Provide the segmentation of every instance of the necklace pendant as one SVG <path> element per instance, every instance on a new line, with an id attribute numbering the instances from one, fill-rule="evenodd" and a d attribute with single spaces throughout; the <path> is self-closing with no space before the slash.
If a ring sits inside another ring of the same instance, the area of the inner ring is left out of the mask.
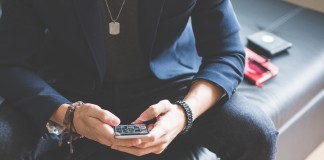
<path id="1" fill-rule="evenodd" d="M 120 23 L 118 22 L 110 22 L 109 25 L 109 33 L 112 35 L 118 35 L 120 32 Z"/>

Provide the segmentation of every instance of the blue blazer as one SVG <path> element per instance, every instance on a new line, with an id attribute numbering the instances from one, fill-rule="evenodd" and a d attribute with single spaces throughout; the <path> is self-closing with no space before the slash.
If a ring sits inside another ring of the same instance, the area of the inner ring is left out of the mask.
<path id="1" fill-rule="evenodd" d="M 3 14 L 0 21 L 0 95 L 5 98 L 7 103 L 28 115 L 43 133 L 47 121 L 54 112 L 61 104 L 71 102 L 66 98 L 57 91 L 64 90 L 84 94 L 95 92 L 100 87 L 106 72 L 106 54 L 104 40 L 105 29 L 102 15 L 101 0 L 4 0 L 3 7 Z M 140 0 L 140 42 L 142 51 L 150 65 L 152 72 L 160 79 L 169 79 L 181 75 L 195 73 L 194 80 L 203 79 L 222 87 L 227 94 L 225 99 L 229 99 L 242 79 L 243 75 L 245 53 L 239 38 L 239 26 L 229 0 Z M 43 48 L 47 48 L 46 53 Z"/>

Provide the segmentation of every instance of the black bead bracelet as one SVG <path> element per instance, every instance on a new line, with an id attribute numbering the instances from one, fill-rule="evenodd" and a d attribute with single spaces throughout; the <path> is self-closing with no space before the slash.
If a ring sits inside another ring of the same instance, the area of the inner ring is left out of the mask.
<path id="1" fill-rule="evenodd" d="M 192 111 L 187 103 L 181 100 L 179 100 L 174 103 L 180 106 L 185 110 L 186 116 L 186 125 L 181 134 L 183 134 L 189 131 L 189 130 L 192 126 L 193 120 Z"/>

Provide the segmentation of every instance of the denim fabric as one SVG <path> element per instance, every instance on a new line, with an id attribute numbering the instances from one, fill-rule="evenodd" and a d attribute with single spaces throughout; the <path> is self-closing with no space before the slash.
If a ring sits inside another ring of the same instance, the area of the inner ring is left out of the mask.
<path id="1" fill-rule="evenodd" d="M 235 93 L 229 101 L 222 106 L 215 106 L 196 120 L 193 127 L 189 133 L 179 138 L 185 141 L 198 145 L 207 147 L 210 150 L 215 153 L 223 160 L 270 160 L 275 159 L 276 145 L 276 141 L 278 133 L 275 128 L 271 120 L 260 108 L 260 106 L 254 106 L 250 104 L 246 98 Z"/>

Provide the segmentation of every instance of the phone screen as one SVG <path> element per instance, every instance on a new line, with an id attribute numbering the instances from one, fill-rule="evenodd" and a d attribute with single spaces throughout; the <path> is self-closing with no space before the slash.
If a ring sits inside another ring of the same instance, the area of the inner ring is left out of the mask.
<path id="1" fill-rule="evenodd" d="M 149 132 L 145 124 L 127 124 L 125 125 L 119 125 L 114 127 L 115 133 L 115 138 L 121 139 L 138 138 L 145 138 L 149 137 Z"/>

